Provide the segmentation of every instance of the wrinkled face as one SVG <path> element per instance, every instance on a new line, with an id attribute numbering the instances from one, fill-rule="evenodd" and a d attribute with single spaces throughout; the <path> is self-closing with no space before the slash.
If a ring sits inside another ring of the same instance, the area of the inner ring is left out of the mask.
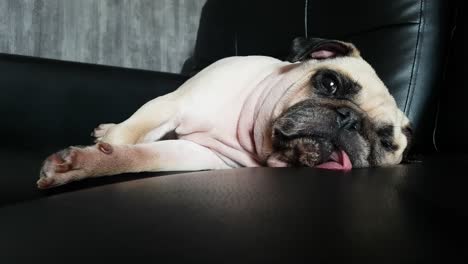
<path id="1" fill-rule="evenodd" d="M 322 46 L 305 52 L 308 57 L 300 62 L 302 67 L 308 67 L 308 74 L 304 83 L 285 100 L 284 107 L 273 122 L 271 131 L 273 151 L 266 162 L 271 166 L 307 166 L 341 170 L 348 170 L 354 167 L 385 166 L 400 163 L 408 145 L 411 132 L 408 118 L 398 109 L 394 99 L 390 94 L 371 66 L 360 57 L 358 52 L 352 44 L 332 41 L 332 47 Z"/>

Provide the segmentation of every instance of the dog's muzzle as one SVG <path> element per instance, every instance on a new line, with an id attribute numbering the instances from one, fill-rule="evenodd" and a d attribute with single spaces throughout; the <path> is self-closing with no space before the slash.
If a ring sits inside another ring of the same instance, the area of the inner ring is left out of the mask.
<path id="1" fill-rule="evenodd" d="M 368 145 L 362 135 L 363 133 L 362 125 L 363 119 L 361 114 L 351 108 L 333 105 L 317 105 L 317 103 L 312 101 L 309 102 L 305 101 L 297 104 L 286 111 L 274 122 L 272 131 L 273 145 L 273 152 L 267 160 L 267 165 L 273 167 L 298 166 L 305 166 L 346 171 L 352 169 L 355 161 L 358 166 L 362 166 L 356 157 L 360 157 L 368 154 Z"/>

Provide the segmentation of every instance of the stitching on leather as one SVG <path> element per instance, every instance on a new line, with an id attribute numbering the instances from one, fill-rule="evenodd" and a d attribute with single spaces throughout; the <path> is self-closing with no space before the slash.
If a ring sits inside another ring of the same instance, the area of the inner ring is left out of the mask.
<path id="1" fill-rule="evenodd" d="M 234 35 L 235 39 L 234 42 L 235 56 L 238 56 L 238 42 L 237 33 L 236 31 Z"/>
<path id="2" fill-rule="evenodd" d="M 412 86 L 415 86 L 413 80 L 413 78 L 415 74 L 415 70 L 416 60 L 418 55 L 420 38 L 421 33 L 421 29 L 423 22 L 423 8 L 424 0 L 421 0 L 420 2 L 419 21 L 417 37 L 416 42 L 414 55 L 412 68 L 411 71 L 410 80 L 408 88 L 407 97 L 405 103 L 404 111 L 406 115 L 409 115 L 409 112 L 413 97 L 414 93 L 414 87 L 412 90 Z"/>
<path id="3" fill-rule="evenodd" d="M 304 34 L 307 39 L 308 36 L 308 19 L 307 21 L 308 13 L 308 0 L 305 0 L 305 4 L 304 19 L 304 26 L 305 34 Z"/>

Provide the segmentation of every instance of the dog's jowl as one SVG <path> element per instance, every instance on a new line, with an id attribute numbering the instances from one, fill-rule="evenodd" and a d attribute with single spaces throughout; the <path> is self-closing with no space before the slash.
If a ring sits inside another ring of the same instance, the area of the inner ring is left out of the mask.
<path id="1" fill-rule="evenodd" d="M 385 166 L 400 163 L 410 138 L 409 120 L 398 108 L 394 99 L 373 69 L 360 55 L 359 51 L 352 44 L 334 40 L 297 38 L 293 43 L 291 54 L 286 61 L 264 56 L 231 57 L 217 61 L 190 79 L 175 91 L 148 102 L 122 123 L 100 125 L 93 133 L 98 144 L 86 147 L 71 147 L 56 153 L 47 158 L 41 170 L 38 188 L 49 188 L 85 178 L 130 172 L 223 169 L 243 167 L 270 166 L 274 167 L 305 166 L 338 170 L 349 170 L 356 167 Z M 168 133 L 174 136 L 167 140 Z"/>

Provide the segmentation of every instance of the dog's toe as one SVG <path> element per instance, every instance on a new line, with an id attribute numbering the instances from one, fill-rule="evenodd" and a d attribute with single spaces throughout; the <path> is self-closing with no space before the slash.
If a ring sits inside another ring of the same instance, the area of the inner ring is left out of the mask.
<path id="1" fill-rule="evenodd" d="M 101 124 L 97 127 L 94 130 L 91 134 L 91 136 L 96 138 L 98 140 L 104 136 L 110 128 L 111 128 L 117 124 L 112 123 L 108 123 L 106 124 Z"/>

